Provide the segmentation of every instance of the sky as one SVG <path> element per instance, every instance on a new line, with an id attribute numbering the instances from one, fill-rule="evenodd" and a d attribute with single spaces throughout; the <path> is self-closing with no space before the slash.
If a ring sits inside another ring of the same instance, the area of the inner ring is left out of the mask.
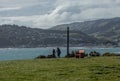
<path id="1" fill-rule="evenodd" d="M 14 24 L 28 26 L 34 28 L 40 28 L 44 29 L 49 28 L 56 25 L 69 23 L 76 22 L 80 22 L 99 19 L 105 18 L 104 19 L 116 17 L 120 17 L 120 0 L 0 0 L 0 25 L 5 24 Z"/>

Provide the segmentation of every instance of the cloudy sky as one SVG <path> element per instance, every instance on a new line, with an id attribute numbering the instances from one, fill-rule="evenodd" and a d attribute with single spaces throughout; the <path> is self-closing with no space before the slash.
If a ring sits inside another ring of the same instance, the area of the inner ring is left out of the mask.
<path id="1" fill-rule="evenodd" d="M 35 28 L 48 28 L 56 25 L 65 23 L 78 22 L 92 20 L 104 18 L 107 18 L 120 17 L 120 0 L 0 0 L 0 24 L 15 24 L 29 26 Z"/>

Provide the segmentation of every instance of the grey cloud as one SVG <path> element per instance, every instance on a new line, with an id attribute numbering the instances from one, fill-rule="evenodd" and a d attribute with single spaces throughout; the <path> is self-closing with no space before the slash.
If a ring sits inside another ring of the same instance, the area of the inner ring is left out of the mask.
<path id="1" fill-rule="evenodd" d="M 63 19 L 63 23 L 66 22 L 76 21 L 80 21 L 89 20 L 90 18 L 90 20 L 94 19 L 103 18 L 118 17 L 120 16 L 119 14 L 120 12 L 120 5 L 115 5 L 120 3 L 116 2 L 118 0 L 106 0 L 102 1 L 94 0 L 83 0 L 85 1 L 80 0 L 72 1 L 74 0 L 70 1 L 67 3 L 65 4 L 68 5 L 63 7 L 67 7 L 62 9 L 59 15 L 67 11 L 69 11 L 72 13 L 69 17 L 69 18 L 64 21 Z M 71 7 L 73 11 L 70 11 L 71 9 Z M 63 3 L 62 1 L 62 5 L 64 5 Z"/>
<path id="2" fill-rule="evenodd" d="M 14 5 L 15 7 L 19 6 L 23 7 L 21 9 L 8 11 L 0 12 L 1 18 L 4 19 L 4 24 L 6 19 L 6 24 L 7 22 L 11 23 L 27 25 L 35 27 L 47 28 L 55 25 L 60 24 L 74 22 L 90 20 L 103 18 L 120 17 L 120 0 L 102 0 L 104 1 L 98 0 L 23 0 L 13 0 L 15 5 Z M 12 0 L 5 0 L 9 7 L 12 3 L 10 2 L 11 1 Z M 10 5 L 8 4 L 9 2 L 11 3 L 10 4 Z M 0 3 L 1 5 L 1 0 Z M 21 4 L 18 4 L 19 3 Z"/>
<path id="3" fill-rule="evenodd" d="M 0 0 L 0 3 L 1 7 L 10 7 L 13 6 L 11 7 L 20 6 L 25 6 L 34 5 L 39 3 L 38 0 Z"/>
<path id="4" fill-rule="evenodd" d="M 4 6 L 0 7 L 0 9 L 0 15 L 3 16 L 9 16 L 7 17 L 14 16 L 25 16 L 40 15 L 50 13 L 51 13 L 54 8 L 54 5 L 53 4 L 49 4 L 55 2 L 55 0 L 6 0 L 4 1 L 0 1 L 0 6 L 1 4 Z M 22 7 L 18 9 L 14 9 L 14 8 L 17 8 L 20 7 Z M 3 9 L 3 8 L 7 10 L 2 10 L 1 9 Z M 13 9 L 12 9 L 10 10 L 9 8 L 13 8 Z M 12 1 L 14 2 L 9 2 Z M 8 11 L 7 8 L 9 9 Z"/>
<path id="5" fill-rule="evenodd" d="M 0 11 L 0 15 L 3 16 L 29 16 L 36 15 L 40 15 L 48 13 L 50 13 L 54 8 L 50 6 L 42 7 L 39 5 L 33 5 L 35 6 L 31 6 L 18 9 L 14 9 L 1 11 L 1 8 Z"/>
<path id="6" fill-rule="evenodd" d="M 0 12 L 8 11 L 21 9 L 21 7 L 8 7 L 4 8 L 0 8 Z"/>

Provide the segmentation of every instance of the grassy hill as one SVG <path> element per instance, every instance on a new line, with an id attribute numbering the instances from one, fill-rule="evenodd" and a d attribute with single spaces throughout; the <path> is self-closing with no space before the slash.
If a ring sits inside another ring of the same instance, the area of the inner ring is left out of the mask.
<path id="1" fill-rule="evenodd" d="M 31 60 L 13 61 L 1 61 L 0 64 L 0 81 L 120 81 L 120 57 L 86 57 L 88 58 L 80 59 L 70 58 L 52 59 L 47 59 Z"/>
<path id="2" fill-rule="evenodd" d="M 120 17 L 115 17 L 117 18 L 105 19 L 94 20 L 81 22 L 76 22 L 68 24 L 63 24 L 55 26 L 50 29 L 54 30 L 64 30 L 69 26 L 71 30 L 79 30 L 87 34 L 101 34 L 112 30 L 118 32 L 120 31 Z"/>
<path id="3" fill-rule="evenodd" d="M 120 17 L 115 17 L 117 18 L 106 19 L 102 19 L 89 21 L 81 22 L 76 22 L 68 24 L 63 24 L 55 26 L 50 29 L 55 30 L 65 30 L 67 26 L 68 27 L 69 26 L 71 30 L 78 30 L 82 31 L 82 32 L 94 37 L 100 39 L 104 41 L 107 40 L 105 41 L 110 41 L 115 43 L 118 44 L 120 43 L 120 38 L 119 40 L 120 34 Z"/>
<path id="4" fill-rule="evenodd" d="M 43 29 L 31 28 L 23 26 L 13 25 L 0 25 L 0 48 L 7 47 L 5 48 L 10 47 L 34 47 L 51 46 L 66 46 L 66 38 L 67 34 L 65 29 L 64 31 L 58 30 L 47 30 Z M 88 34 L 83 33 L 80 31 L 70 31 L 70 44 L 73 46 L 80 46 L 77 44 L 83 44 L 83 45 L 85 44 L 86 45 L 90 43 L 92 44 L 99 43 L 97 44 L 101 43 L 101 41 L 93 37 L 86 35 Z"/>

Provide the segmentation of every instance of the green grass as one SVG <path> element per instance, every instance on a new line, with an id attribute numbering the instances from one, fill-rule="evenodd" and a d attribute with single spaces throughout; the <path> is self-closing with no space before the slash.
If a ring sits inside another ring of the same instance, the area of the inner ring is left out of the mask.
<path id="1" fill-rule="evenodd" d="M 46 59 L 30 60 L 12 61 L 1 61 L 0 64 L 0 81 L 120 81 L 120 57 L 88 57 L 90 58 L 77 59 L 73 58 L 69 58 L 53 59 Z"/>

